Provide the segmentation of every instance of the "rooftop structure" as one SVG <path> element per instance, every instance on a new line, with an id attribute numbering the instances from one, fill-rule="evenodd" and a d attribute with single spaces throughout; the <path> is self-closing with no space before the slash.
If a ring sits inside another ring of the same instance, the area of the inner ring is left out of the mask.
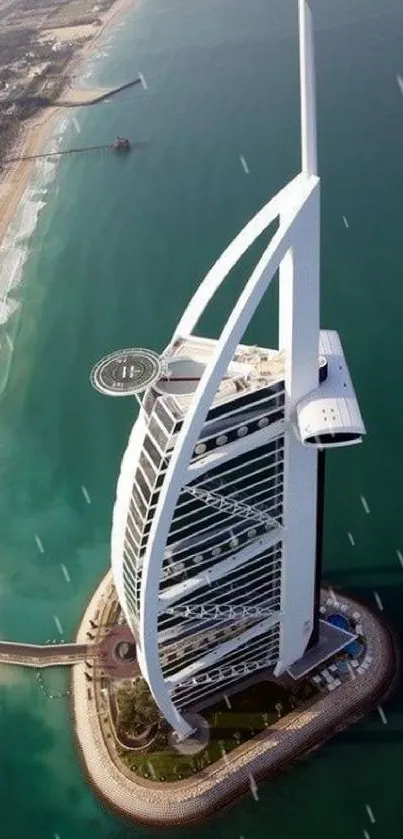
<path id="1" fill-rule="evenodd" d="M 131 145 L 130 146 L 130 142 L 127 138 L 123 138 L 119 136 L 115 139 L 115 140 L 112 145 L 112 149 L 115 151 L 130 151 Z"/>
<path id="2" fill-rule="evenodd" d="M 127 349 L 100 362 L 93 375 L 94 384 L 104 392 L 138 395 L 141 386 L 146 391 L 122 461 L 112 526 L 112 569 L 118 597 L 136 640 L 139 666 L 163 715 L 181 738 L 193 734 L 194 712 L 213 701 L 224 687 L 241 688 L 246 678 L 271 671 L 276 678 L 287 671 L 296 679 L 355 639 L 340 626 L 324 627 L 320 619 L 320 593 L 325 449 L 360 442 L 365 431 L 338 332 L 319 330 L 319 178 L 317 173 L 314 64 L 311 13 L 307 2 L 299 1 L 302 171 L 250 220 L 208 272 L 186 309 L 163 355 L 135 385 L 138 351 Z M 220 335 L 213 339 L 200 338 L 196 331 L 199 319 L 238 261 L 276 218 L 279 226 L 250 276 L 245 277 L 243 289 Z M 243 335 L 278 271 L 279 275 L 279 339 L 277 348 L 242 345 Z"/>

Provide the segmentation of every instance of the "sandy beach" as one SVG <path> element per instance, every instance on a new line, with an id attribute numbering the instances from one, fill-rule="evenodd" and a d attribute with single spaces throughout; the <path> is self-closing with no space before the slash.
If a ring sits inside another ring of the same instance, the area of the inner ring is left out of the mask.
<path id="1" fill-rule="evenodd" d="M 87 39 L 77 49 L 73 58 L 66 69 L 66 88 L 62 91 L 61 98 L 65 101 L 79 104 L 86 97 L 96 95 L 103 91 L 83 89 L 78 85 L 74 88 L 67 82 L 77 71 L 81 63 L 92 51 L 110 23 L 130 9 L 134 4 L 138 5 L 138 0 L 117 0 L 103 16 L 100 26 L 91 25 L 91 33 L 86 32 Z M 0 246 L 7 229 L 28 186 L 35 162 L 31 160 L 22 160 L 7 166 L 1 175 L 0 184 Z M 39 154 L 47 139 L 51 134 L 57 120 L 63 112 L 64 108 L 47 108 L 22 124 L 20 134 L 14 152 L 26 156 Z M 69 37 L 74 37 L 74 27 L 68 27 Z"/>
<path id="2" fill-rule="evenodd" d="M 66 41 L 85 39 L 97 35 L 99 27 L 95 24 L 81 24 L 83 25 L 58 27 L 44 30 L 40 40 L 45 41 L 56 39 L 61 42 Z"/>

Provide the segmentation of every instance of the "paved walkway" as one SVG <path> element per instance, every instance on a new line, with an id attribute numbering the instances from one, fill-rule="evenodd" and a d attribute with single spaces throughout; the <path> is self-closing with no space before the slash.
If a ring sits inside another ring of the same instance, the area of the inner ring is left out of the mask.
<path id="1" fill-rule="evenodd" d="M 117 678 L 132 678 L 139 675 L 140 671 L 135 657 L 125 659 L 119 657 L 118 652 L 120 645 L 125 643 L 130 647 L 135 656 L 135 640 L 129 626 L 126 623 L 112 627 L 98 642 L 98 660 L 104 671 L 111 676 Z"/>
<path id="2" fill-rule="evenodd" d="M 139 823 L 156 826 L 170 826 L 196 823 L 252 789 L 256 779 L 275 774 L 371 709 L 381 700 L 391 685 L 396 668 L 396 651 L 390 631 L 370 610 L 349 598 L 338 595 L 338 601 L 347 605 L 349 611 L 359 611 L 372 667 L 337 690 L 337 700 L 329 693 L 308 708 L 289 714 L 265 732 L 235 750 L 224 760 L 219 760 L 192 778 L 182 781 L 166 783 L 141 779 L 131 773 L 119 760 L 114 747 L 114 739 L 111 733 L 103 734 L 108 712 L 95 683 L 95 693 L 88 689 L 85 677 L 85 664 L 78 664 L 73 671 L 73 697 L 76 734 L 87 773 L 98 794 L 110 807 Z M 110 572 L 100 584 L 85 613 L 78 635 L 79 642 L 84 638 L 92 619 L 106 609 L 112 593 Z"/>

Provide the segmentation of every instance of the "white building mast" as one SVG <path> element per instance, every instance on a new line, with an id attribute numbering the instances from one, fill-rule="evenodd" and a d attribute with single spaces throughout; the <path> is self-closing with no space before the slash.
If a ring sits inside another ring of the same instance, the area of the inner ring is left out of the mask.
<path id="1" fill-rule="evenodd" d="M 269 669 L 277 676 L 302 658 L 318 627 L 315 606 L 318 576 L 318 450 L 359 442 L 364 428 L 337 332 L 319 331 L 319 179 L 317 173 L 315 93 L 312 22 L 308 1 L 299 0 L 302 172 L 257 213 L 220 256 L 194 294 L 161 360 L 143 351 L 124 351 L 104 360 L 94 371 L 93 382 L 100 390 L 122 395 L 136 392 L 138 376 L 148 386 L 122 462 L 112 527 L 112 567 L 116 588 L 125 616 L 135 636 L 140 667 L 165 718 L 183 738 L 193 731 L 187 713 L 212 701 L 224 686 L 240 684 L 250 673 Z M 194 331 L 203 312 L 236 263 L 277 217 L 280 225 L 245 285 L 218 340 L 199 338 Z M 274 350 L 240 345 L 243 335 L 278 269 L 280 278 L 279 347 Z"/>
<path id="2" fill-rule="evenodd" d="M 307 0 L 299 0 L 298 6 L 299 22 L 299 51 L 300 73 L 300 99 L 301 121 L 301 171 L 307 175 L 318 175 L 317 155 L 316 108 L 316 91 L 315 68 L 313 38 L 313 23 L 311 10 Z"/>
<path id="3" fill-rule="evenodd" d="M 299 0 L 300 109 L 301 113 L 301 175 L 289 184 L 293 192 L 298 190 L 301 181 L 303 192 L 295 220 L 291 247 L 280 264 L 279 279 L 279 349 L 285 352 L 285 417 L 289 432 L 285 434 L 284 471 L 285 478 L 284 511 L 282 613 L 287 616 L 282 625 L 279 660 L 276 666 L 276 674 L 281 673 L 285 667 L 302 656 L 313 629 L 315 577 L 317 489 L 317 470 L 318 454 L 316 448 L 304 446 L 292 429 L 299 401 L 318 386 L 320 266 L 320 186 L 317 170 L 315 94 L 315 80 L 312 15 L 307 2 Z M 280 210 L 280 227 L 294 211 L 294 203 L 291 196 L 284 201 Z"/>

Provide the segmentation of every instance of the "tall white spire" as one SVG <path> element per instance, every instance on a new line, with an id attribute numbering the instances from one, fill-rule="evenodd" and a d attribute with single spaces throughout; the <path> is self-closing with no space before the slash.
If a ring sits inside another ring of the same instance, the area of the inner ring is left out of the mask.
<path id="1" fill-rule="evenodd" d="M 313 23 L 311 10 L 308 0 L 299 0 L 299 36 L 300 46 L 299 50 L 300 72 L 301 125 L 301 140 L 302 172 L 307 175 L 317 175 L 317 147 L 316 124 L 316 92 L 315 69 L 313 38 Z"/>

